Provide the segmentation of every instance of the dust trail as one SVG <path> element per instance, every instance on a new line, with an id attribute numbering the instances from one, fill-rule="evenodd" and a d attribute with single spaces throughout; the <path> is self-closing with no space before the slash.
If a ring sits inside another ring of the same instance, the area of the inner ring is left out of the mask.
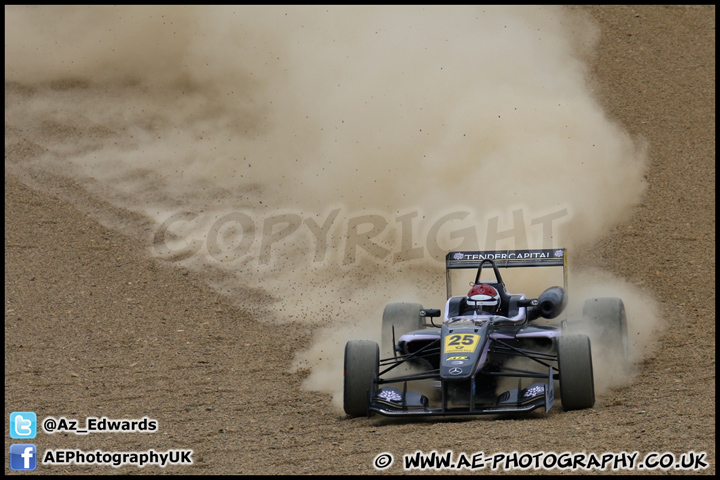
<path id="1" fill-rule="evenodd" d="M 335 394 L 341 391 L 342 349 L 347 338 L 377 337 L 383 305 L 389 301 L 418 301 L 429 306 L 442 306 L 444 287 L 440 254 L 449 249 L 576 247 L 590 244 L 611 227 L 627 218 L 644 193 L 645 146 L 608 119 L 587 86 L 587 62 L 600 32 L 586 17 L 560 7 L 430 6 L 225 6 L 203 7 L 120 6 L 44 7 L 6 6 L 6 145 L 34 139 L 45 151 L 18 168 L 52 170 L 98 181 L 93 188 L 106 199 L 147 216 L 166 234 L 150 248 L 155 255 L 194 268 L 222 269 L 233 274 L 238 283 L 276 295 L 273 320 L 328 324 L 310 350 L 299 353 L 294 369 L 310 369 L 306 387 Z M 632 317 L 636 330 L 652 330 L 654 318 Z M 622 283 L 604 274 L 600 284 Z M 232 282 L 216 286 L 232 295 Z M 638 303 L 652 303 L 638 294 Z"/>

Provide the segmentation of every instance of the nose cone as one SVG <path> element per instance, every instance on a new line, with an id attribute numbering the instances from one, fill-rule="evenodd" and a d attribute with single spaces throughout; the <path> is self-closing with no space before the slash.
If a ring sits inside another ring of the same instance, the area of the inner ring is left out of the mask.
<path id="1" fill-rule="evenodd" d="M 451 381 L 466 380 L 470 378 L 475 370 L 487 336 L 487 326 L 471 326 L 450 328 L 449 324 L 444 324 L 441 330 L 442 336 L 442 344 L 440 368 L 440 376 L 442 380 Z"/>

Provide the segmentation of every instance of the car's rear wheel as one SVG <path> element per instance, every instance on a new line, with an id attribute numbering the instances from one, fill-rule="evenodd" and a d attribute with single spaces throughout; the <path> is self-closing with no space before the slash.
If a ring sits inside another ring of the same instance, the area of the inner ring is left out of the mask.
<path id="1" fill-rule="evenodd" d="M 560 337 L 558 343 L 558 360 L 560 395 L 563 409 L 570 410 L 590 408 L 595 404 L 594 383 L 590 339 L 586 335 L 575 334 Z"/>
<path id="2" fill-rule="evenodd" d="M 363 416 L 368 414 L 370 392 L 379 370 L 379 347 L 375 341 L 353 340 L 346 343 L 344 362 L 344 380 L 343 403 L 344 411 L 350 416 Z"/>
<path id="3" fill-rule="evenodd" d="M 390 356 L 394 356 L 393 327 L 394 327 L 395 342 L 403 334 L 423 328 L 423 319 L 420 314 L 422 309 L 422 305 L 418 303 L 390 303 L 386 305 L 383 313 L 381 339 L 383 358 Z"/>
<path id="4" fill-rule="evenodd" d="M 597 338 L 593 338 L 593 342 L 604 350 L 606 350 L 610 357 L 627 357 L 629 352 L 626 314 L 624 304 L 620 298 L 612 297 L 606 297 L 602 298 L 592 298 L 585 301 L 583 311 L 583 320 L 593 326 L 591 330 L 597 332 Z"/>

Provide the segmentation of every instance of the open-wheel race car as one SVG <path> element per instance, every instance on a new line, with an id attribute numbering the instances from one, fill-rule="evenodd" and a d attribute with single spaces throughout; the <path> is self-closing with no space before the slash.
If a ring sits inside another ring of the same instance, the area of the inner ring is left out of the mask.
<path id="1" fill-rule="evenodd" d="M 556 381 L 563 410 L 592 408 L 595 402 L 591 337 L 581 333 L 569 333 L 567 319 L 559 319 L 567 304 L 567 258 L 565 249 L 533 250 L 450 252 L 446 257 L 447 298 L 444 311 L 424 308 L 418 303 L 389 303 L 383 313 L 381 347 L 373 340 L 352 340 L 346 343 L 344 362 L 344 411 L 351 416 L 370 416 L 372 412 L 387 416 L 439 416 L 517 413 L 529 412 L 541 407 L 547 412 L 554 406 Z M 581 319 L 573 320 L 577 324 L 585 323 L 594 327 L 593 341 L 601 342 L 617 355 L 627 355 L 627 331 L 625 309 L 621 299 L 607 297 L 586 299 Z M 522 267 L 559 267 L 563 267 L 563 287 L 551 286 L 534 299 L 508 292 L 499 268 Z M 469 291 L 466 295 L 452 295 L 452 273 L 458 269 L 477 269 Z M 485 279 L 488 273 L 495 278 Z"/>

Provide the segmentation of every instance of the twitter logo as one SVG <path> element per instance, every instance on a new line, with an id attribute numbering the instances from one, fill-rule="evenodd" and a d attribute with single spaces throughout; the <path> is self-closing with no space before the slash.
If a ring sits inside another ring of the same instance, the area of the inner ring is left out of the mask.
<path id="1" fill-rule="evenodd" d="M 37 429 L 37 418 L 35 412 L 12 412 L 10 416 L 10 437 L 16 439 L 31 439 L 36 437 Z"/>

